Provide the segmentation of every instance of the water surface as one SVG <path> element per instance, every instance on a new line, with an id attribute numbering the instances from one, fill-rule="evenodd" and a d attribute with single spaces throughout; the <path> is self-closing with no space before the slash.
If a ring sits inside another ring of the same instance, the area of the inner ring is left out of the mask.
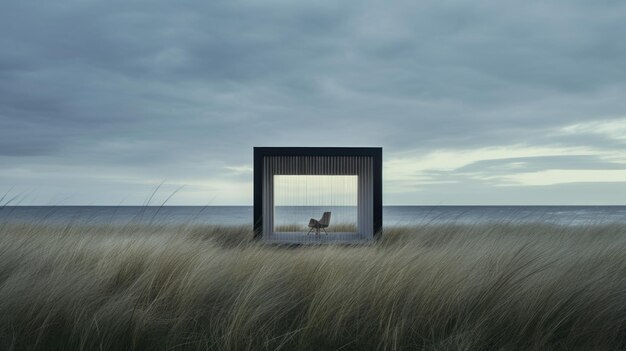
<path id="1" fill-rule="evenodd" d="M 145 207 L 139 206 L 6 206 L 0 208 L 0 222 L 59 223 L 73 223 L 122 224 L 134 222 L 168 224 L 181 224 L 252 225 L 252 206 L 166 206 L 162 207 L 152 206 Z M 533 222 L 537 221 L 570 225 L 609 223 L 615 222 L 626 223 L 626 206 L 385 206 L 383 210 L 384 225 L 412 225 L 446 223 L 523 222 Z M 311 217 L 319 218 L 325 210 L 334 210 L 335 219 L 345 222 L 354 221 L 354 211 L 343 208 L 330 209 L 323 207 L 288 207 L 280 209 L 280 223 L 299 223 Z"/>

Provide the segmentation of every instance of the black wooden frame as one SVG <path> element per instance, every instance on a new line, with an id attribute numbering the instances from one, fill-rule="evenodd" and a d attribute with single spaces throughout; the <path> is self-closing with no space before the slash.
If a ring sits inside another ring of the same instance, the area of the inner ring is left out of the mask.
<path id="1" fill-rule="evenodd" d="M 383 217 L 382 196 L 382 147 L 254 147 L 253 180 L 254 187 L 253 194 L 254 207 L 253 210 L 254 238 L 259 238 L 263 235 L 262 231 L 263 225 L 262 211 L 263 195 L 263 158 L 267 156 L 306 156 L 335 157 L 339 156 L 346 157 L 354 157 L 359 156 L 372 157 L 373 163 L 373 221 L 374 237 L 379 237 L 382 232 Z"/>

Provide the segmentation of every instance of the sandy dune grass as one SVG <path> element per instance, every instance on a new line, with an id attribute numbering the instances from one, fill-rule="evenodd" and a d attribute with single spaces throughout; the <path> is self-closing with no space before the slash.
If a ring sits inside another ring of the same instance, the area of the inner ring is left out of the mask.
<path id="1" fill-rule="evenodd" d="M 387 229 L 382 241 L 370 246 L 273 247 L 251 242 L 248 227 L 164 227 L 144 225 L 108 226 L 0 224 L 0 349 L 137 349 L 311 350 L 330 349 L 356 350 L 377 349 L 477 350 L 610 350 L 626 348 L 626 227 L 618 225 L 567 227 L 536 224 L 445 225 Z"/>

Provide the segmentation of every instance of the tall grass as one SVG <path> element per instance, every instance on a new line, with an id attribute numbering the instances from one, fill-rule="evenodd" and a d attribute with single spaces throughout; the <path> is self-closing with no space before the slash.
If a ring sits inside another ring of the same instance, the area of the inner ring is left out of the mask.
<path id="1" fill-rule="evenodd" d="M 292 248 L 268 246 L 250 240 L 251 232 L 247 227 L 157 226 L 144 225 L 106 226 L 3 224 L 0 228 L 0 349 L 81 350 L 183 350 L 192 349 L 246 350 L 250 349 L 357 350 L 390 349 L 435 350 L 613 350 L 626 348 L 626 227 L 618 225 L 575 227 L 538 224 L 438 225 L 386 229 L 382 241 L 366 246 L 323 246 Z"/>
<path id="2" fill-rule="evenodd" d="M 305 225 L 293 224 L 282 224 L 274 227 L 274 232 L 296 232 L 306 234 L 310 232 L 314 232 L 315 230 Z M 340 232 L 355 233 L 357 232 L 357 228 L 356 224 L 352 223 L 335 223 L 324 229 L 327 232 Z"/>

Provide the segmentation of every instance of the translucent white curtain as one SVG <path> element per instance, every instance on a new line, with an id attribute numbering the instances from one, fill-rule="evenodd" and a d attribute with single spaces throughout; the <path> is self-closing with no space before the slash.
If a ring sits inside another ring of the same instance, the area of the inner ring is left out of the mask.
<path id="1" fill-rule="evenodd" d="M 341 207 L 345 208 L 356 205 L 356 233 L 360 239 L 368 239 L 373 237 L 373 163 L 371 157 L 354 157 L 276 156 L 274 157 L 265 157 L 263 163 L 263 237 L 267 240 L 274 240 L 281 231 L 275 232 L 276 224 L 282 225 L 287 223 L 275 223 L 275 216 L 277 212 L 281 214 L 289 214 L 301 221 L 307 221 L 311 217 L 319 219 L 325 208 L 334 208 L 337 218 L 331 218 L 331 223 L 336 223 L 337 219 L 341 220 L 342 214 Z M 321 176 L 336 176 L 334 177 L 319 177 Z M 351 239 L 356 235 L 352 234 Z M 292 233 L 296 235 L 302 233 Z"/>

